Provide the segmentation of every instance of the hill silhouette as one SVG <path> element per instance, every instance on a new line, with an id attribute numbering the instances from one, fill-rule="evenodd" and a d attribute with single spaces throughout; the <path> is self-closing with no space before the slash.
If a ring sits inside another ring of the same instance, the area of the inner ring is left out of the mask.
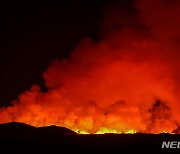
<path id="1" fill-rule="evenodd" d="M 41 142 L 46 136 L 46 138 L 50 138 L 54 139 L 60 137 L 58 136 L 69 135 L 75 135 L 77 134 L 73 131 L 69 129 L 64 127 L 60 127 L 52 125 L 53 126 L 40 127 L 36 127 L 28 125 L 23 123 L 15 122 L 12 122 L 8 123 L 0 124 L 0 137 L 2 138 L 14 140 L 24 140 L 33 141 L 31 142 L 37 141 Z"/>
<path id="2" fill-rule="evenodd" d="M 37 128 L 23 123 L 12 122 L 10 123 L 0 124 L 0 146 L 1 150 L 5 151 L 5 153 L 34 153 L 60 153 L 64 152 L 68 153 L 73 151 L 75 153 L 89 153 L 104 152 L 115 153 L 134 152 L 132 153 L 139 152 L 144 152 L 142 153 L 153 152 L 162 153 L 166 152 L 172 153 L 176 152 L 180 152 L 180 149 L 161 149 L 162 141 L 180 141 L 180 134 L 168 134 L 164 133 L 160 134 L 144 134 L 140 133 L 132 134 L 99 134 L 82 135 L 78 134 L 67 128 L 52 125 L 52 126 L 41 127 Z"/>

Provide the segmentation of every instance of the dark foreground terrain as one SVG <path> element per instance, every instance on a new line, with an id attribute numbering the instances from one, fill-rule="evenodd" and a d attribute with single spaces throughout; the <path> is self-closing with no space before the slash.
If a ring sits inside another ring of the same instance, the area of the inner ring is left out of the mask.
<path id="1" fill-rule="evenodd" d="M 132 153 L 142 152 L 143 153 L 180 153 L 180 148 L 168 149 L 161 149 L 162 141 L 180 141 L 180 135 L 170 134 L 143 134 L 139 133 L 135 134 L 115 134 L 93 135 L 80 135 L 66 128 L 54 126 L 36 128 L 25 124 L 12 122 L 14 123 L 0 124 L 0 151 L 6 154 L 7 153 L 34 153 L 32 154 L 39 153 L 51 153 L 49 154 L 56 153 L 94 153 L 101 152 L 122 154 L 131 152 Z"/>

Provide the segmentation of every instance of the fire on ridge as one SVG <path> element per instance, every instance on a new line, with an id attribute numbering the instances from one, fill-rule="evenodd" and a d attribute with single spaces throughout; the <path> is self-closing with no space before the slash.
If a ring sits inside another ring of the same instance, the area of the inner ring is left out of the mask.
<path id="1" fill-rule="evenodd" d="M 86 38 L 79 43 L 68 58 L 61 61 L 55 60 L 43 74 L 48 91 L 43 93 L 38 85 L 34 85 L 28 90 L 20 94 L 17 100 L 12 101 L 12 106 L 4 107 L 0 109 L 0 123 L 12 122 L 13 121 L 22 122 L 34 126 L 41 126 L 54 125 L 66 127 L 77 132 L 82 133 L 98 134 L 105 133 L 134 133 L 138 132 L 149 133 L 158 133 L 165 132 L 180 133 L 180 116 L 179 112 L 180 108 L 180 77 L 180 73 L 179 69 L 180 65 L 180 45 L 180 20 L 180 1 L 174 1 L 169 6 L 165 0 L 156 1 L 148 0 L 135 0 L 133 6 L 137 13 L 133 14 L 129 13 L 127 18 L 123 16 L 121 11 L 119 12 L 116 5 L 112 5 L 110 9 L 115 11 L 116 17 L 109 13 L 102 24 L 102 29 L 104 29 L 103 36 L 99 42 Z M 121 25 L 118 29 L 113 29 L 118 22 Z"/>

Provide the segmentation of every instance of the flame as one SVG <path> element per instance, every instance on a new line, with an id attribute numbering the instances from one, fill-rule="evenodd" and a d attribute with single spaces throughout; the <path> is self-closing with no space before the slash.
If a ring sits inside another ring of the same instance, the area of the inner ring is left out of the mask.
<path id="1" fill-rule="evenodd" d="M 136 130 L 132 129 L 129 130 L 123 133 L 123 132 L 111 129 L 105 128 L 100 128 L 100 130 L 99 130 L 94 134 L 104 134 L 108 133 L 115 134 L 133 134 L 137 133 Z"/>
<path id="2" fill-rule="evenodd" d="M 136 130 L 132 129 L 130 130 L 129 130 L 126 132 L 124 133 L 129 134 L 133 134 L 137 133 Z"/>
<path id="3" fill-rule="evenodd" d="M 74 130 L 76 133 L 81 134 L 90 134 L 90 133 L 84 130 Z"/>
<path id="4" fill-rule="evenodd" d="M 100 128 L 100 130 L 99 130 L 94 134 L 103 134 L 107 133 L 120 134 L 122 132 L 119 132 L 116 130 L 105 128 Z"/>
<path id="5" fill-rule="evenodd" d="M 180 133 L 180 116 L 179 112 L 180 108 L 180 77 L 180 73 L 179 69 L 180 65 L 180 45 L 180 28 L 180 1 L 174 1 L 169 6 L 166 1 L 136 0 L 133 7 L 139 13 L 134 13 L 134 9 L 128 12 L 122 13 L 119 5 L 112 5 L 102 26 L 103 36 L 99 42 L 86 38 L 80 42 L 78 46 L 74 49 L 68 58 L 60 61 L 55 60 L 43 74 L 48 91 L 43 93 L 38 85 L 34 85 L 28 90 L 20 94 L 17 100 L 12 101 L 12 106 L 4 107 L 0 109 L 0 123 L 15 121 L 22 122 L 35 126 L 40 126 L 55 125 L 69 128 L 81 134 L 128 133 L 132 134 L 137 132 L 152 133 L 171 132 Z"/>

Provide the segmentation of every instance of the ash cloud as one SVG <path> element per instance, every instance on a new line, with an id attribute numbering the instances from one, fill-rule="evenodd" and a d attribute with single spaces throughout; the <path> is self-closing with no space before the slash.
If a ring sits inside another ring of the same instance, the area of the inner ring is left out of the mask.
<path id="1" fill-rule="evenodd" d="M 54 124 L 67 127 L 79 131 L 83 130 L 94 134 L 102 128 L 106 128 L 120 132 L 125 132 L 131 129 L 142 132 L 159 132 L 166 131 L 170 132 L 176 129 L 179 122 L 179 112 L 180 107 L 179 100 L 179 86 L 180 82 L 179 77 L 180 73 L 178 69 L 180 65 L 179 59 L 180 23 L 180 2 L 175 0 L 170 2 L 166 0 L 132 0 L 127 2 L 110 1 L 108 5 L 102 8 L 103 15 L 100 28 L 101 41 L 97 42 L 90 39 L 86 38 L 80 42 L 68 58 L 62 61 L 55 60 L 43 74 L 48 90 L 46 93 L 42 93 L 39 87 L 36 85 L 20 95 L 18 100 L 14 101 L 12 106 L 0 110 L 1 122 L 17 121 L 26 123 L 37 126 Z"/>

